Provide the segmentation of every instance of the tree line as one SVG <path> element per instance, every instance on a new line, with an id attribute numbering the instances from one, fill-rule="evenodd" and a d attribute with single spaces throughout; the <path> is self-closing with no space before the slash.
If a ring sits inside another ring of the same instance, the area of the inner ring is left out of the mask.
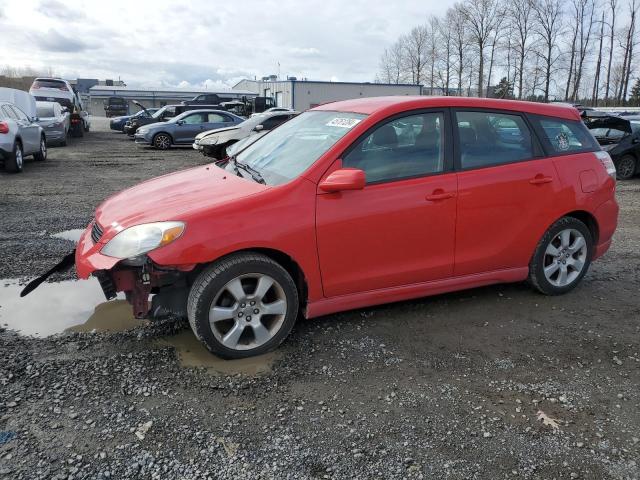
<path id="1" fill-rule="evenodd" d="M 382 53 L 376 82 L 397 84 L 403 83 L 422 84 L 427 94 L 486 96 L 544 101 L 561 100 L 598 106 L 640 104 L 640 81 L 633 71 L 636 61 L 638 38 L 636 24 L 640 0 L 465 0 L 454 5 L 442 16 L 432 16 L 400 37 Z"/>

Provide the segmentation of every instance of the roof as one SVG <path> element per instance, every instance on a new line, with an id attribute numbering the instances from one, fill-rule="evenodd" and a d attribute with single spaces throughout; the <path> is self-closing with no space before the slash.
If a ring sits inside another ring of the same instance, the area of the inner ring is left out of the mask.
<path id="1" fill-rule="evenodd" d="M 573 106 L 522 101 L 467 97 L 460 97 L 446 96 L 442 97 L 420 96 L 387 96 L 385 97 L 371 97 L 328 103 L 314 108 L 313 110 L 338 111 L 358 113 L 370 115 L 370 114 L 387 112 L 391 113 L 399 111 L 423 108 L 465 107 L 470 108 L 486 108 L 529 113 L 564 118 L 574 120 L 580 120 L 580 115 Z"/>
<path id="2" fill-rule="evenodd" d="M 137 88 L 118 86 L 95 85 L 90 88 L 90 92 L 94 92 L 98 93 L 103 92 L 123 92 L 162 93 L 185 94 L 191 94 L 195 95 L 202 94 L 221 94 L 230 93 L 246 95 L 255 95 L 255 92 L 252 92 L 244 90 L 228 89 L 206 90 L 202 89 L 166 88 Z"/>
<path id="3" fill-rule="evenodd" d="M 404 84 L 388 83 L 366 82 L 351 82 L 329 81 L 314 80 L 290 79 L 262 80 L 244 79 L 234 85 L 234 88 L 243 82 L 262 83 L 294 83 L 317 84 L 349 85 L 372 86 L 397 87 L 399 88 L 404 87 L 423 87 L 423 84 Z"/>

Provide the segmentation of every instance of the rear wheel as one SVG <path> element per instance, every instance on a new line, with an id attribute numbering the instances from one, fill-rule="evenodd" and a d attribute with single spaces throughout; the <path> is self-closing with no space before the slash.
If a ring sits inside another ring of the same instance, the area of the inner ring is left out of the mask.
<path id="1" fill-rule="evenodd" d="M 42 136 L 40 142 L 40 151 L 34 154 L 34 159 L 37 161 L 45 161 L 47 158 L 47 153 L 48 155 L 47 149 L 46 140 L 44 136 Z"/>
<path id="2" fill-rule="evenodd" d="M 574 217 L 563 217 L 551 226 L 540 241 L 530 264 L 529 280 L 537 290 L 548 295 L 557 295 L 565 293 L 573 289 L 581 280 L 588 270 L 593 252 L 593 241 L 591 233 L 584 223 Z"/>
<path id="3" fill-rule="evenodd" d="M 631 178 L 635 175 L 636 171 L 636 158 L 630 155 L 626 155 L 621 158 L 616 167 L 616 178 L 620 180 L 627 180 Z"/>
<path id="4" fill-rule="evenodd" d="M 172 144 L 172 139 L 168 134 L 160 133 L 155 135 L 152 142 L 154 147 L 158 149 L 165 150 L 170 148 Z"/>
<path id="5" fill-rule="evenodd" d="M 268 257 L 258 254 L 247 253 L 232 255 L 215 263 L 201 273 L 192 286 L 188 298 L 188 316 L 190 324 L 195 334 L 211 352 L 223 358 L 242 358 L 262 354 L 275 348 L 283 342 L 290 332 L 295 322 L 298 311 L 298 292 L 292 278 L 284 268 Z"/>
<path id="6" fill-rule="evenodd" d="M 5 169 L 10 172 L 14 173 L 18 173 L 22 172 L 24 160 L 22 146 L 20 142 L 16 142 L 13 151 L 11 155 L 5 162 Z"/>

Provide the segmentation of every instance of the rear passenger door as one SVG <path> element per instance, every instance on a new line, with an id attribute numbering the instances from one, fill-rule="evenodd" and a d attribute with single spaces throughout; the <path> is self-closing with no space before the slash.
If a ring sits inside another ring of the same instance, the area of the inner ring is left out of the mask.
<path id="1" fill-rule="evenodd" d="M 458 174 L 458 202 L 455 261 L 454 274 L 458 276 L 528 266 L 530 258 L 538 241 L 555 217 L 557 198 L 561 185 L 552 160 L 544 157 L 542 149 L 526 117 L 515 112 L 456 109 L 453 113 L 457 152 L 456 159 Z"/>
<path id="2" fill-rule="evenodd" d="M 227 115 L 219 113 L 214 112 L 210 112 L 206 114 L 206 124 L 202 130 L 210 130 L 227 127 L 233 124 L 233 118 Z"/>

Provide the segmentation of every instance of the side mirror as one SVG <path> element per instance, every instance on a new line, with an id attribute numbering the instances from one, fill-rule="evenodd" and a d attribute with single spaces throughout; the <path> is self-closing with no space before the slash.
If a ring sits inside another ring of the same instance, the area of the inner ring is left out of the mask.
<path id="1" fill-rule="evenodd" d="M 363 189 L 366 183 L 366 176 L 363 170 L 351 168 L 343 168 L 333 172 L 320 183 L 319 186 L 320 190 L 330 193 L 351 190 L 359 190 Z"/>
<path id="2" fill-rule="evenodd" d="M 179 120 L 175 123 L 178 125 L 182 125 L 186 122 L 183 120 Z"/>
<path id="3" fill-rule="evenodd" d="M 36 116 L 32 116 L 34 117 L 31 117 L 31 122 L 38 122 L 39 120 L 40 119 Z"/>
<path id="4" fill-rule="evenodd" d="M 258 125 L 254 127 L 254 131 L 259 132 L 265 129 L 264 125 L 260 124 L 261 125 Z"/>

